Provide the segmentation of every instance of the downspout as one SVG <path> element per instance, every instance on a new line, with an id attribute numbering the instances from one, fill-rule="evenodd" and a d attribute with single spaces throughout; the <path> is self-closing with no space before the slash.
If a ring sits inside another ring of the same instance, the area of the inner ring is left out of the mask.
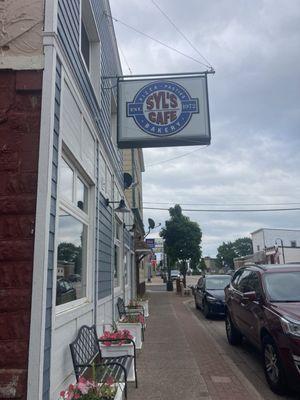
<path id="1" fill-rule="evenodd" d="M 114 324 L 115 320 L 115 310 L 114 297 L 115 299 L 114 292 L 114 279 L 115 259 L 115 253 L 114 249 L 115 243 L 114 244 L 115 236 L 115 223 L 114 204 L 112 207 L 112 247 L 111 251 L 112 251 L 111 262 L 111 266 L 112 266 L 111 271 L 111 275 L 112 295 L 112 321 Z M 112 176 L 112 201 L 114 201 L 114 188 L 115 184 L 114 173 Z"/>

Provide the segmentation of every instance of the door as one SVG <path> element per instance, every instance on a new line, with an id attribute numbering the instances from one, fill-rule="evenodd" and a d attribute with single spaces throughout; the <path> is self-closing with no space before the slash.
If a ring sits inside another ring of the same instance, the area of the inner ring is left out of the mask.
<path id="1" fill-rule="evenodd" d="M 244 333 L 247 338 L 253 343 L 258 346 L 260 345 L 260 322 L 263 317 L 263 312 L 261 302 L 262 295 L 262 291 L 259 273 L 255 271 L 251 271 L 243 281 L 240 281 L 240 290 L 243 294 L 247 292 L 256 292 L 256 300 L 252 301 L 247 300 L 242 298 L 240 306 L 240 315 L 243 326 Z"/>

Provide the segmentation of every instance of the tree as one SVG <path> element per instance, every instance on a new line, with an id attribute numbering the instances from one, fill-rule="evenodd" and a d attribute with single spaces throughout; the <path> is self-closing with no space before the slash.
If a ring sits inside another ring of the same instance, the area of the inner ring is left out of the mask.
<path id="1" fill-rule="evenodd" d="M 174 266 L 176 262 L 179 262 L 181 271 L 184 277 L 184 285 L 188 266 L 187 262 L 192 260 L 191 266 L 194 266 L 198 264 L 201 256 L 201 250 L 200 246 L 202 235 L 201 229 L 197 223 L 192 221 L 187 217 L 182 214 L 181 206 L 176 204 L 174 207 L 169 209 L 170 219 L 166 223 L 166 227 L 161 230 L 160 235 L 164 240 L 165 250 L 169 260 L 169 266 Z"/>
<path id="2" fill-rule="evenodd" d="M 218 248 L 217 260 L 217 264 L 219 268 L 226 267 L 232 269 L 234 268 L 234 263 L 233 259 L 238 257 L 242 257 L 248 255 L 253 254 L 252 242 L 250 238 L 245 237 L 237 239 L 233 242 L 230 241 L 226 243 L 225 242 L 220 246 Z"/>
<path id="3" fill-rule="evenodd" d="M 220 246 L 218 247 L 217 260 L 217 266 L 220 268 L 226 267 L 232 269 L 234 268 L 234 264 L 233 260 L 236 256 L 235 248 L 233 243 L 229 241 L 230 242 L 225 243 L 225 242 Z"/>
<path id="4" fill-rule="evenodd" d="M 235 251 L 237 255 L 237 257 L 242 257 L 248 255 L 253 254 L 253 250 L 252 241 L 250 238 L 247 237 L 236 239 L 234 243 Z"/>

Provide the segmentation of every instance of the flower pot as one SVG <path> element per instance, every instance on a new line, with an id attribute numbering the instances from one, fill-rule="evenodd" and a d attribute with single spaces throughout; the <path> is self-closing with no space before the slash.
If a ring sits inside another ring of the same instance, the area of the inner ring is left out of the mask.
<path id="1" fill-rule="evenodd" d="M 118 329 L 127 329 L 135 339 L 136 347 L 136 349 L 141 349 L 142 347 L 142 324 L 138 322 L 136 323 L 122 322 L 122 320 L 117 323 Z"/>
<path id="2" fill-rule="evenodd" d="M 149 317 L 149 301 L 147 300 L 143 300 L 145 301 L 138 301 L 138 304 L 142 306 L 144 310 L 144 315 L 145 317 Z"/>
<path id="3" fill-rule="evenodd" d="M 128 355 L 134 356 L 134 347 L 132 343 L 124 344 L 112 344 L 109 346 L 107 346 L 100 342 L 100 347 L 102 356 L 105 357 L 117 357 L 121 356 Z M 134 358 L 130 368 L 128 372 L 127 380 L 130 381 L 135 381 L 135 371 Z"/>

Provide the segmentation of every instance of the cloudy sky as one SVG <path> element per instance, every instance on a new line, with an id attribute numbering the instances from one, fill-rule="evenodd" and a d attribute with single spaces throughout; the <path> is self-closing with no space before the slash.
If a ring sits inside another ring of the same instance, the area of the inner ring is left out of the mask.
<path id="1" fill-rule="evenodd" d="M 176 203 L 181 204 L 183 209 L 280 208 L 300 207 L 300 34 L 300 0 L 215 0 L 210 2 L 201 0 L 111 0 L 112 16 L 202 62 L 207 63 L 185 40 L 175 29 L 155 5 L 160 7 L 216 70 L 216 74 L 209 76 L 209 90 L 212 142 L 209 147 L 187 147 L 144 149 L 146 171 L 144 175 L 144 206 L 168 208 Z M 230 213 L 184 212 L 193 220 L 199 222 L 203 235 L 202 247 L 204 255 L 215 256 L 218 246 L 224 241 L 234 240 L 262 227 L 300 229 L 300 211 L 282 212 Z M 119 22 L 114 22 L 124 74 L 129 74 L 128 65 L 133 74 L 166 73 L 193 71 L 204 71 L 206 67 L 180 55 L 124 26 Z M 168 212 L 144 209 L 145 221 L 150 217 L 163 224 L 168 217 Z"/>

